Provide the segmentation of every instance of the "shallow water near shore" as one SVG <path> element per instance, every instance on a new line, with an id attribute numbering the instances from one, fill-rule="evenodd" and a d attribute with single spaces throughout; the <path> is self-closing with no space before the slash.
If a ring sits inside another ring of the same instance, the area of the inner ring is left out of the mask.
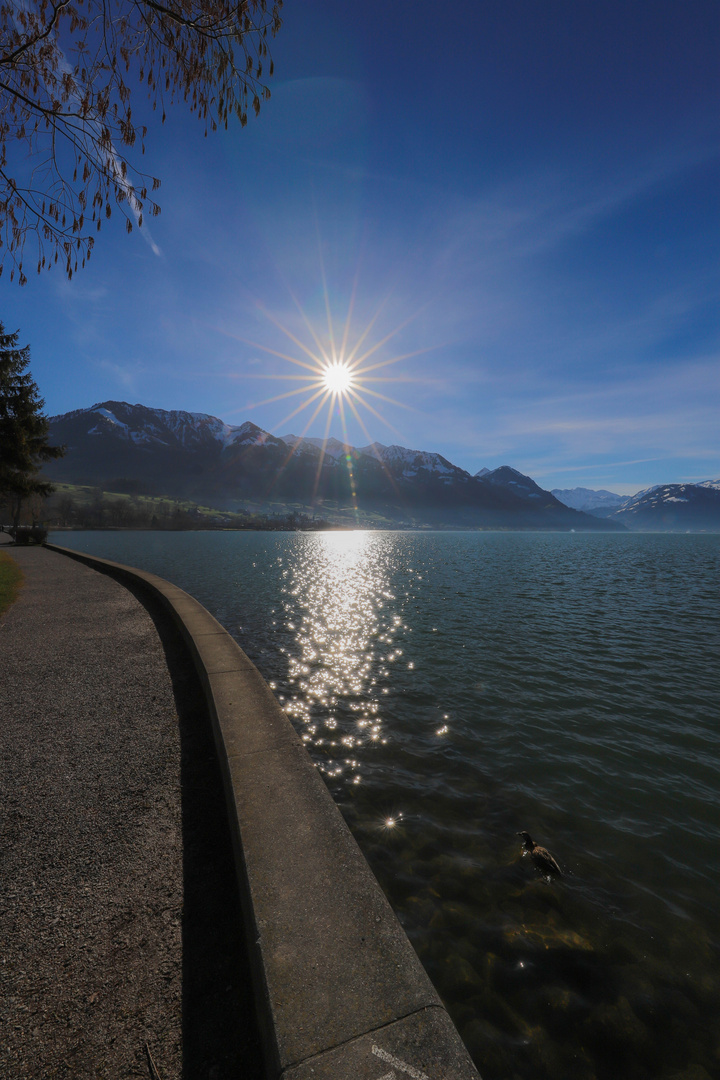
<path id="1" fill-rule="evenodd" d="M 720 1076 L 720 918 L 716 909 L 720 820 L 720 537 L 707 535 L 431 533 L 91 533 L 54 533 L 54 542 L 156 572 L 195 595 L 236 638 L 269 682 L 300 733 L 445 1002 L 484 1078 L 701 1079 Z M 565 874 L 549 884 L 521 854 L 521 828 L 551 850 Z"/>

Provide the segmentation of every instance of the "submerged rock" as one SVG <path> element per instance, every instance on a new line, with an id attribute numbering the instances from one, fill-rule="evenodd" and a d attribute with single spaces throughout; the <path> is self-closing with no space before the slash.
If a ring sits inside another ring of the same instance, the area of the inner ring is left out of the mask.
<path id="1" fill-rule="evenodd" d="M 478 992 L 484 988 L 484 982 L 482 978 L 468 960 L 456 954 L 451 954 L 442 968 L 441 977 L 443 989 L 449 990 L 452 994 Z"/>
<path id="2" fill-rule="evenodd" d="M 518 926 L 507 926 L 504 931 L 504 937 L 507 942 L 516 945 L 522 942 L 526 942 L 530 945 L 546 949 L 561 948 L 569 948 L 589 952 L 593 951 L 593 945 L 589 940 L 571 929 L 555 926 L 550 923 L 537 923 L 531 925 L 525 924 Z"/>
<path id="3" fill-rule="evenodd" d="M 634 1013 L 627 999 L 621 996 L 615 1004 L 603 1004 L 597 1007 L 583 1025 L 583 1030 L 591 1043 L 606 1048 L 611 1045 L 627 1054 L 642 1052 L 646 1052 L 650 1049 L 651 1039 L 649 1031 Z"/>
<path id="4" fill-rule="evenodd" d="M 667 1080 L 712 1080 L 711 1076 L 701 1064 L 692 1064 L 686 1068 L 667 1077 Z"/>

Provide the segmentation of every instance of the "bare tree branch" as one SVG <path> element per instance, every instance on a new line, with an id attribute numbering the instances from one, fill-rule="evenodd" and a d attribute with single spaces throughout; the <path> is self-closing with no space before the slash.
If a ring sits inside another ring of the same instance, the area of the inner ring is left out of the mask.
<path id="1" fill-rule="evenodd" d="M 246 125 L 249 106 L 257 114 L 270 92 L 263 78 L 273 73 L 266 40 L 280 29 L 280 0 L 115 0 L 0 0 L 0 274 L 6 260 L 22 284 L 27 280 L 22 261 L 26 242 L 32 234 L 37 242 L 37 272 L 62 259 L 68 277 L 89 257 L 95 239 L 86 229 L 98 230 L 116 204 L 125 217 L 128 230 L 161 210 L 147 192 L 157 190 L 161 181 L 140 171 L 128 154 L 139 138 L 142 154 L 147 128 L 134 126 L 130 99 L 142 84 L 154 109 L 160 104 L 164 121 L 166 104 L 181 100 L 213 130 L 235 118 Z"/>
<path id="2" fill-rule="evenodd" d="M 0 58 L 0 64 L 11 64 L 16 62 L 19 56 L 40 41 L 48 37 L 54 28 L 58 16 L 61 11 L 69 5 L 70 0 L 64 0 L 54 8 L 52 17 L 45 30 L 33 39 L 18 46 L 12 54 Z"/>

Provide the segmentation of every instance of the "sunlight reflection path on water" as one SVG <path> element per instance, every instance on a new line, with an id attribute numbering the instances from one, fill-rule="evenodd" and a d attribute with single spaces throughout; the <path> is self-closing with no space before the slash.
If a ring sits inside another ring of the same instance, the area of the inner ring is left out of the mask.
<path id="1" fill-rule="evenodd" d="M 300 726 L 304 741 L 326 751 L 317 767 L 329 777 L 345 776 L 355 784 L 361 781 L 361 747 L 370 743 L 387 744 L 381 696 L 389 690 L 384 684 L 390 674 L 388 665 L 400 659 L 404 653 L 395 639 L 407 629 L 388 604 L 396 599 L 389 587 L 393 567 L 388 548 L 369 532 L 318 533 L 304 537 L 290 566 L 282 570 L 285 625 L 295 636 L 295 649 L 287 650 L 288 682 L 293 692 L 280 698 L 286 713 Z"/>

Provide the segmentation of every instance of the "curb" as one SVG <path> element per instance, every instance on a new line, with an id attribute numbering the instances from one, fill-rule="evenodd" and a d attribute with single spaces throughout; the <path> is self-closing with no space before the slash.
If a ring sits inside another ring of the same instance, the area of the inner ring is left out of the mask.
<path id="1" fill-rule="evenodd" d="M 168 615 L 189 649 L 207 700 L 223 781 L 254 981 L 267 1075 L 275 1080 L 414 1080 L 479 1080 L 478 1073 L 417 956 L 300 739 L 259 672 L 230 635 L 198 601 L 178 587 L 153 574 L 47 543 L 46 547 L 149 593 Z"/>

